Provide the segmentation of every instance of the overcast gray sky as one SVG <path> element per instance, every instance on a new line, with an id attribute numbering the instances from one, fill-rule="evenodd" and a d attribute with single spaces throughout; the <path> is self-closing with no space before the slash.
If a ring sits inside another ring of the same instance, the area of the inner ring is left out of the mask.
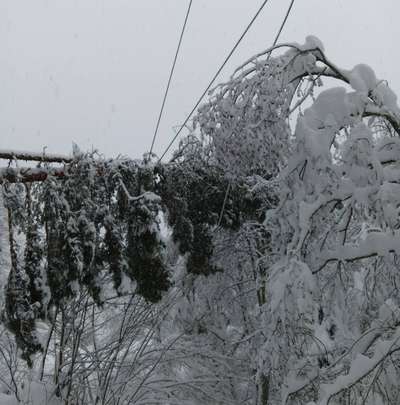
<path id="1" fill-rule="evenodd" d="M 48 152 L 70 153 L 72 140 L 85 150 L 94 147 L 110 157 L 120 153 L 139 158 L 149 149 L 164 90 L 186 10 L 189 0 L 0 0 L 0 147 L 39 151 L 46 145 Z M 397 20 L 400 8 L 397 0 L 297 0 L 280 40 L 302 42 L 309 33 L 323 40 L 327 55 L 341 67 L 349 68 L 358 63 L 367 63 L 374 69 L 378 77 L 387 80 L 396 93 L 400 93 L 398 42 L 400 35 L 400 25 Z M 261 0 L 194 0 L 155 149 L 159 154 L 174 135 L 173 128 L 182 122 L 229 51 L 262 2 Z M 252 55 L 270 46 L 291 0 L 270 0 L 219 79 L 227 78 L 235 66 Z"/>

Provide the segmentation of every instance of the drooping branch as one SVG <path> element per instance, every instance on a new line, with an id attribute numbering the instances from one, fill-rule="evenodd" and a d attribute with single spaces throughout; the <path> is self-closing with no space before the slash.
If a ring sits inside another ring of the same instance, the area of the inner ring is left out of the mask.
<path id="1" fill-rule="evenodd" d="M 331 399 L 331 398 L 352 387 L 358 383 L 369 374 L 378 366 L 387 359 L 390 355 L 399 350 L 398 344 L 400 337 L 400 330 L 398 327 L 390 340 L 380 340 L 376 345 L 374 354 L 372 357 L 368 357 L 362 354 L 358 354 L 351 363 L 348 374 L 339 376 L 331 383 L 323 386 L 324 395 L 318 402 L 319 405 L 328 405 Z"/>

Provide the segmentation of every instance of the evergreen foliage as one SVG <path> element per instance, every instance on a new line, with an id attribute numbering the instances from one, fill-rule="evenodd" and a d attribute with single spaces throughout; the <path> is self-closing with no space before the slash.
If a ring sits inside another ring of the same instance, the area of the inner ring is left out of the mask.
<path id="1" fill-rule="evenodd" d="M 23 269 L 19 267 L 14 267 L 10 270 L 6 292 L 5 319 L 5 323 L 7 327 L 15 336 L 17 345 L 21 350 L 21 357 L 27 362 L 28 367 L 32 367 L 32 355 L 41 350 L 42 347 L 38 340 L 36 335 L 35 320 L 37 319 L 39 311 L 36 305 L 38 302 L 33 300 L 30 294 L 29 281 Z"/>
<path id="2" fill-rule="evenodd" d="M 126 255 L 128 264 L 127 275 L 137 283 L 137 292 L 150 302 L 156 302 L 160 301 L 162 292 L 167 291 L 170 285 L 167 270 L 163 260 L 162 253 L 163 245 L 158 236 L 159 228 L 156 220 L 158 205 L 154 195 L 144 195 L 143 199 L 149 202 L 144 204 L 141 200 L 133 202 L 128 214 L 127 221 L 128 222 Z"/>

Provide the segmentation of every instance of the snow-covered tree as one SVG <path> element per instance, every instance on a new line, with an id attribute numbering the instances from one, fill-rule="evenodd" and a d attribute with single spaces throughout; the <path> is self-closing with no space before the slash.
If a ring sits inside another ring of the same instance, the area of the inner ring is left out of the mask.
<path id="1" fill-rule="evenodd" d="M 262 339 L 254 339 L 255 330 L 250 331 L 247 341 L 257 354 L 247 363 L 248 377 L 256 383 L 251 402 L 257 395 L 259 404 L 359 404 L 370 403 L 395 404 L 398 397 L 400 334 L 398 278 L 397 263 L 399 215 L 398 177 L 400 114 L 395 95 L 386 82 L 378 79 L 370 67 L 360 64 L 350 70 L 341 69 L 327 59 L 321 41 L 309 36 L 304 45 L 284 44 L 256 55 L 237 70 L 231 80 L 217 87 L 210 101 L 201 108 L 195 121 L 200 129 L 201 156 L 208 166 L 218 167 L 232 184 L 243 178 L 266 209 L 264 222 L 252 225 L 255 230 L 260 226 L 265 234 L 260 248 L 254 249 L 255 237 L 248 238 L 247 254 L 256 271 L 249 293 L 254 295 L 243 312 L 256 315 L 255 305 L 260 307 L 256 318 Z M 193 294 L 204 308 L 211 299 L 210 290 L 203 291 L 203 284 L 196 280 Z M 177 154 L 178 160 L 187 150 L 188 161 L 193 161 L 197 143 L 190 137 Z M 236 274 L 232 269 L 240 263 L 232 249 L 223 259 L 230 275 Z M 324 76 L 334 80 L 343 86 L 320 90 Z M 288 49 L 282 56 L 272 57 L 271 52 L 284 47 Z M 297 123 L 291 131 L 290 118 L 297 118 Z M 207 320 L 203 331 L 216 321 Z M 210 373 L 218 367 L 209 362 Z M 241 232 L 250 225 L 245 222 L 240 227 Z M 195 326 L 201 315 L 191 319 Z M 203 340 L 212 340 L 210 331 Z M 227 310 L 232 300 L 221 306 Z M 218 325 L 223 316 L 216 315 Z M 229 397 L 230 404 L 238 400 Z M 248 275 L 252 266 L 245 268 Z"/>
<path id="2" fill-rule="evenodd" d="M 55 396 L 66 403 L 116 404 L 120 403 L 304 405 L 397 404 L 400 393 L 400 306 L 398 260 L 399 245 L 400 113 L 396 97 L 386 82 L 377 79 L 372 69 L 362 64 L 348 70 L 339 68 L 327 58 L 321 41 L 309 36 L 304 44 L 285 43 L 256 55 L 237 69 L 229 81 L 216 87 L 194 120 L 194 132 L 182 142 L 170 163 L 156 164 L 125 159 L 108 160 L 76 151 L 72 159 L 53 159 L 64 166 L 53 166 L 48 159 L 42 167 L 25 169 L 11 167 L 0 171 L 8 217 L 10 260 L 1 260 L 10 267 L 3 317 L 25 358 L 46 384 L 52 384 Z M 326 77 L 340 86 L 321 88 Z"/>
<path id="3" fill-rule="evenodd" d="M 398 142 L 400 115 L 395 96 L 385 81 L 378 80 L 370 67 L 360 64 L 350 70 L 340 69 L 328 60 L 320 43 L 309 37 L 304 46 L 289 44 L 288 80 L 292 83 L 299 77 L 307 77 L 311 87 L 321 76 L 331 76 L 346 85 L 341 87 L 329 88 L 310 101 L 310 106 L 299 113 L 293 136 L 292 150 L 285 169 L 278 175 L 279 201 L 278 206 L 268 212 L 265 224 L 271 235 L 270 250 L 275 259 L 267 270 L 265 303 L 263 313 L 266 330 L 266 340 L 260 352 L 261 366 L 270 379 L 269 403 L 363 404 L 368 403 L 395 404 L 398 394 L 400 331 L 397 255 L 398 209 Z M 303 102 L 313 93 L 309 89 L 299 101 Z"/>

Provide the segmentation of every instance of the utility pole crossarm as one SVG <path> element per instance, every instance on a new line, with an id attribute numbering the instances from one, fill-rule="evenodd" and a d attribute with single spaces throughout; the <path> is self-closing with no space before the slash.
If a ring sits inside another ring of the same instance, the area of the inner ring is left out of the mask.
<path id="1" fill-rule="evenodd" d="M 34 153 L 25 151 L 11 150 L 6 150 L 2 149 L 0 152 L 0 159 L 9 160 L 14 160 L 33 161 L 51 163 L 69 163 L 72 161 L 72 157 L 64 155 L 51 154 L 41 153 Z"/>

